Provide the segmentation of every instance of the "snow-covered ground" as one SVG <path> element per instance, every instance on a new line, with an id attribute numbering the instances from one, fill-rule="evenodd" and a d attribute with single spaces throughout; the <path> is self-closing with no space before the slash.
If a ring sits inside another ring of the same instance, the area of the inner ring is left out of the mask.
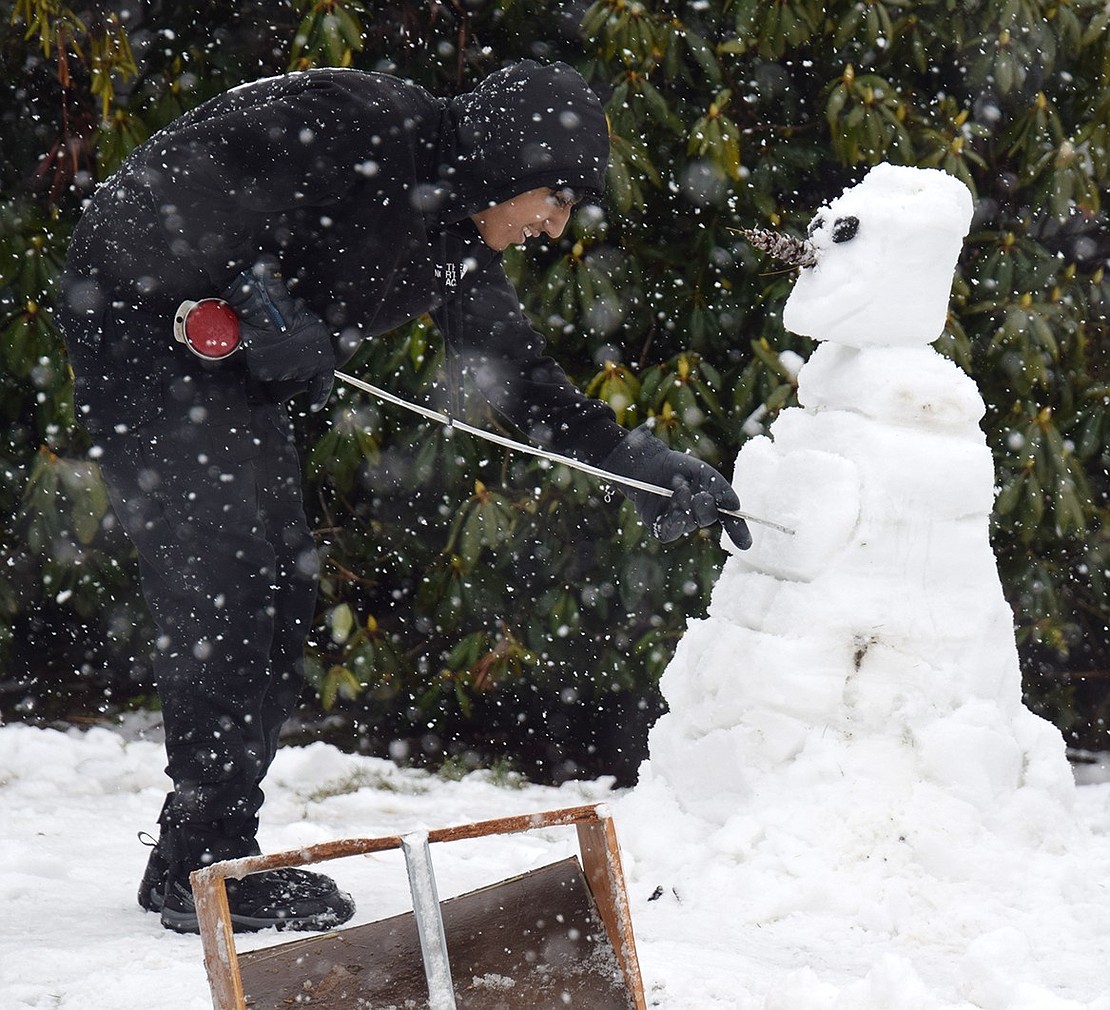
<path id="1" fill-rule="evenodd" d="M 673 883 L 627 849 L 656 843 L 697 853 L 698 840 L 682 837 L 679 826 L 646 817 L 605 782 L 567 784 L 559 788 L 495 784 L 482 772 L 453 782 L 317 744 L 280 750 L 270 781 L 261 838 L 268 851 L 337 838 L 388 834 L 600 800 L 609 802 L 626 854 L 632 913 L 650 1005 L 681 1010 L 1110 1010 L 1107 981 L 1110 962 L 1110 784 L 1088 784 L 1077 789 L 1075 828 L 1064 824 L 1049 850 L 1028 864 L 1024 888 L 993 890 L 982 881 L 1014 879 L 1008 852 L 955 845 L 929 867 L 894 852 L 888 839 L 849 853 L 839 847 L 836 866 L 774 848 L 780 804 L 771 798 L 763 812 L 769 824 L 767 844 L 753 844 L 749 860 L 707 850 L 695 861 L 709 884 L 696 899 L 673 894 Z M 56 731 L 9 724 L 0 731 L 0 1007 L 60 1010 L 204 1010 L 211 1005 L 198 939 L 168 932 L 133 900 L 148 851 L 135 839 L 137 829 L 151 830 L 165 789 L 162 746 L 125 730 Z M 433 854 L 442 898 L 539 866 L 577 851 L 572 829 L 434 846 Z M 331 862 L 332 873 L 357 897 L 359 923 L 406 910 L 406 874 L 396 854 Z M 272 933 L 240 938 L 241 950 L 281 941 Z"/>

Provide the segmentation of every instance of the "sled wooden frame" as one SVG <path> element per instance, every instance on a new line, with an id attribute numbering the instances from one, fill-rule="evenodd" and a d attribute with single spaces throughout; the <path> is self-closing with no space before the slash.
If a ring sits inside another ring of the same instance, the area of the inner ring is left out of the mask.
<path id="1" fill-rule="evenodd" d="M 248 1010 L 236 950 L 226 890 L 226 878 L 241 879 L 250 874 L 282 868 L 303 866 L 339 858 L 397 849 L 411 849 L 414 842 L 445 842 L 572 825 L 576 826 L 584 876 L 619 966 L 632 1010 L 647 1010 L 632 927 L 629 905 L 615 828 L 604 803 L 512 816 L 432 830 L 418 835 L 346 839 L 273 854 L 222 861 L 193 872 L 190 877 L 196 906 L 205 965 L 215 1010 Z M 436 956 L 421 930 L 420 942 L 431 993 L 435 991 L 430 967 Z M 410 863 L 410 885 L 418 921 L 420 896 Z"/>

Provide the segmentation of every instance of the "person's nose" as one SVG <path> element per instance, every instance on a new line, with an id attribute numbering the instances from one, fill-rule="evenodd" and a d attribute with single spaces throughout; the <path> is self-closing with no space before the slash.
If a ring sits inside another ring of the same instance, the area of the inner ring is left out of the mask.
<path id="1" fill-rule="evenodd" d="M 571 207 L 562 207 L 554 210 L 545 220 L 543 224 L 544 231 L 552 238 L 557 238 L 561 236 L 567 225 L 571 212 Z"/>

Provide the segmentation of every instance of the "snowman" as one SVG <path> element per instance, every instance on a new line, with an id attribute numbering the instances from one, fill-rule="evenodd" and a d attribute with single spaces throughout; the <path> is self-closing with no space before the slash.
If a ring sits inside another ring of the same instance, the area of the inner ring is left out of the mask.
<path id="1" fill-rule="evenodd" d="M 670 710 L 653 727 L 638 784 L 627 800 L 627 816 L 670 828 L 638 833 L 632 849 L 656 868 L 673 867 L 672 880 L 700 873 L 694 851 L 758 866 L 758 851 L 811 851 L 834 863 L 860 851 L 929 862 L 957 841 L 1020 822 L 1027 838 L 1043 837 L 1069 807 L 1074 788 L 1059 732 L 1024 707 L 1011 612 L 1003 596 L 987 532 L 994 494 L 993 459 L 978 423 L 986 410 L 973 380 L 929 345 L 943 332 L 953 273 L 973 213 L 971 194 L 961 182 L 937 170 L 880 165 L 814 215 L 805 242 L 761 234 L 753 239 L 802 267 L 782 315 L 786 328 L 821 342 L 797 375 L 799 407 L 783 410 L 765 435 L 748 440 L 739 454 L 733 480 L 748 509 L 781 520 L 793 533 L 761 529 L 750 552 L 732 552 L 714 589 L 706 619 L 692 621 L 660 683 Z"/>

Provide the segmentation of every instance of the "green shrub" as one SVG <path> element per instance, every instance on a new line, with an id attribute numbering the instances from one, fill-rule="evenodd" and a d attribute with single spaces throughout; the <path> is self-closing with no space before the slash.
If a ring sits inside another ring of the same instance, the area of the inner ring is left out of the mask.
<path id="1" fill-rule="evenodd" d="M 606 100 L 612 135 L 610 189 L 601 208 L 580 211 L 562 242 L 506 257 L 529 311 L 571 376 L 630 426 L 653 417 L 663 439 L 729 470 L 740 444 L 795 400 L 785 352 L 807 357 L 811 343 L 783 331 L 779 311 L 792 282 L 744 243 L 736 228 L 764 225 L 800 234 L 814 209 L 879 161 L 938 167 L 963 179 L 979 207 L 954 286 L 953 310 L 938 346 L 979 382 L 1000 483 L 992 536 L 1014 614 L 1030 700 L 1084 746 L 1103 746 L 1100 699 L 1082 674 L 1110 669 L 1107 603 L 1109 244 L 1105 206 L 1110 124 L 1110 16 L 1102 0 L 755 1 L 426 4 L 201 3 L 163 24 L 157 5 L 126 24 L 109 13 L 87 22 L 54 0 L 19 0 L 4 18 L 0 75 L 0 406 L 5 424 L 0 443 L 0 656 L 7 713 L 116 707 L 149 694 L 148 631 L 128 550 L 112 523 L 85 436 L 73 420 L 69 369 L 49 316 L 57 273 L 81 200 L 133 146 L 181 111 L 242 80 L 325 63 L 396 72 L 443 94 L 466 89 L 505 61 L 562 58 L 580 67 Z M 702 613 L 723 557 L 712 533 L 664 547 L 645 537 L 632 512 L 589 477 L 508 453 L 345 391 L 322 416 L 298 418 L 307 467 L 310 509 L 327 560 L 310 663 L 319 708 L 342 714 L 350 742 L 399 756 L 515 755 L 523 770 L 558 777 L 578 770 L 631 772 L 659 703 L 656 682 L 689 618 Z M 364 347 L 350 368 L 417 400 L 445 378 L 438 337 L 424 318 Z"/>

